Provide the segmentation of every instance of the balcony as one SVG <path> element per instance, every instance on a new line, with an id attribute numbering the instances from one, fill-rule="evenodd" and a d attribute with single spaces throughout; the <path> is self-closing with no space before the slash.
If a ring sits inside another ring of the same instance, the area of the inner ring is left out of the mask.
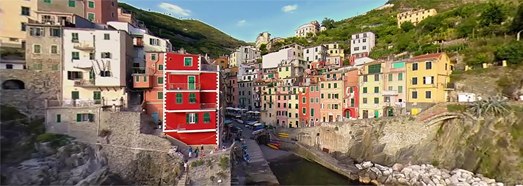
<path id="1" fill-rule="evenodd" d="M 169 90 L 200 90 L 200 84 L 196 83 L 188 84 L 190 83 L 168 83 L 166 89 Z"/>
<path id="2" fill-rule="evenodd" d="M 133 74 L 133 88 L 152 88 L 153 86 L 153 79 L 152 75 L 140 74 Z"/>
<path id="3" fill-rule="evenodd" d="M 93 63 L 92 60 L 72 60 L 73 66 L 75 68 L 84 69 L 88 69 L 93 67 Z"/>
<path id="4" fill-rule="evenodd" d="M 132 69 L 131 69 L 133 74 L 145 74 L 146 72 L 146 68 L 144 67 L 132 67 Z"/>
<path id="5" fill-rule="evenodd" d="M 81 79 L 83 80 L 78 80 L 74 81 L 74 86 L 77 87 L 95 87 L 96 85 L 95 86 L 95 81 L 93 80 L 85 80 Z"/>
<path id="6" fill-rule="evenodd" d="M 74 43 L 73 48 L 80 50 L 89 51 L 93 51 L 95 49 L 94 44 L 93 42 L 89 42 L 83 41 L 84 42 Z"/>
<path id="7" fill-rule="evenodd" d="M 397 96 L 398 94 L 398 92 L 393 90 L 386 90 L 388 91 L 383 91 L 383 96 Z"/>
<path id="8" fill-rule="evenodd" d="M 65 100 L 45 100 L 45 106 L 46 108 L 59 107 L 74 107 L 78 108 L 85 107 L 106 107 L 115 106 L 119 107 L 124 106 L 124 104 L 123 100 L 119 99 L 104 100 L 102 99 L 97 100 L 89 99 L 67 99 Z"/>

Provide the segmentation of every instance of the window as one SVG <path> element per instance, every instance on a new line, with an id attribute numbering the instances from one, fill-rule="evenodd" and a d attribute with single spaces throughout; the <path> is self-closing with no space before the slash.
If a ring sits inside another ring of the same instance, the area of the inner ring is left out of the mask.
<path id="1" fill-rule="evenodd" d="M 90 21 L 94 21 L 95 19 L 95 14 L 93 13 L 88 13 L 87 15 L 87 19 Z"/>
<path id="2" fill-rule="evenodd" d="M 62 115 L 58 114 L 56 116 L 56 121 L 57 123 L 61 123 L 61 116 Z"/>
<path id="3" fill-rule="evenodd" d="M 402 93 L 403 91 L 403 86 L 398 86 L 398 93 Z"/>
<path id="4" fill-rule="evenodd" d="M 428 84 L 429 85 L 434 83 L 434 76 L 425 76 L 427 77 L 423 77 L 423 82 L 424 84 Z"/>
<path id="5" fill-rule="evenodd" d="M 44 3 L 49 3 L 50 5 L 51 1 L 52 0 L 43 0 Z"/>
<path id="6" fill-rule="evenodd" d="M 350 106 L 353 107 L 355 106 L 355 100 L 356 99 L 352 98 L 350 100 Z"/>
<path id="7" fill-rule="evenodd" d="M 425 91 L 425 98 L 427 99 L 431 99 L 431 91 Z"/>
<path id="8" fill-rule="evenodd" d="M 109 71 L 100 71 L 100 76 L 103 77 L 111 77 L 111 72 Z"/>
<path id="9" fill-rule="evenodd" d="M 30 35 L 33 36 L 45 36 L 45 32 L 43 28 L 37 27 L 33 27 L 35 28 L 30 28 Z"/>
<path id="10" fill-rule="evenodd" d="M 157 54 L 151 54 L 151 60 L 154 61 L 156 60 L 157 56 Z"/>
<path id="11" fill-rule="evenodd" d="M 426 70 L 428 70 L 432 69 L 432 62 L 428 61 L 426 63 L 425 61 Z"/>
<path id="12" fill-rule="evenodd" d="M 324 84 L 322 82 L 321 86 L 322 90 L 324 88 Z"/>
<path id="13" fill-rule="evenodd" d="M 33 45 L 33 53 L 38 54 L 42 53 L 41 52 L 41 45 L 35 45 L 37 44 Z"/>
<path id="14" fill-rule="evenodd" d="M 30 9 L 31 8 L 22 6 L 21 9 L 21 15 L 28 16 L 30 16 Z"/>
<path id="15" fill-rule="evenodd" d="M 367 104 L 367 98 L 363 98 L 362 102 L 363 100 L 363 104 Z"/>
<path id="16" fill-rule="evenodd" d="M 366 46 L 362 46 L 362 50 L 366 50 Z M 365 39 L 364 39 L 365 40 Z M 365 42 L 365 41 L 364 41 Z"/>
<path id="17" fill-rule="evenodd" d="M 77 43 L 79 39 L 78 33 L 72 33 L 72 41 L 73 43 Z"/>
<path id="18" fill-rule="evenodd" d="M 400 82 L 403 78 L 403 73 L 398 73 L 398 79 Z"/>
<path id="19" fill-rule="evenodd" d="M 374 87 L 374 93 L 379 93 L 379 87 Z"/>
<path id="20" fill-rule="evenodd" d="M 68 71 L 68 75 L 67 73 L 68 80 L 73 80 L 82 79 L 82 72 L 76 71 Z"/>
<path id="21" fill-rule="evenodd" d="M 363 87 L 363 93 L 367 93 L 367 87 Z"/>
<path id="22" fill-rule="evenodd" d="M 102 52 L 101 55 L 102 60 L 103 59 L 107 59 L 111 58 L 111 53 L 109 52 Z"/>
<path id="23" fill-rule="evenodd" d="M 389 74 L 388 77 L 388 81 L 393 81 L 393 74 Z"/>
<path id="24" fill-rule="evenodd" d="M 75 7 L 76 3 L 75 0 L 69 0 L 68 5 L 70 7 Z"/>
<path id="25" fill-rule="evenodd" d="M 158 70 L 163 70 L 163 65 L 158 65 Z"/>
<path id="26" fill-rule="evenodd" d="M 80 52 L 72 52 L 71 55 L 73 60 L 80 59 Z"/>
<path id="27" fill-rule="evenodd" d="M 417 91 L 413 91 L 412 94 L 412 99 L 417 99 Z"/>
<path id="28" fill-rule="evenodd" d="M 157 84 L 163 84 L 163 77 L 158 77 L 157 80 Z"/>
<path id="29" fill-rule="evenodd" d="M 210 113 L 204 113 L 203 118 L 203 122 L 206 123 L 210 123 L 210 119 L 211 121 L 210 117 Z"/>
<path id="30" fill-rule="evenodd" d="M 379 74 L 375 74 L 374 76 L 374 80 L 377 81 L 381 80 L 380 79 L 380 78 Z"/>
<path id="31" fill-rule="evenodd" d="M 6 69 L 13 69 L 13 64 L 6 64 L 5 67 L 6 65 Z"/>
<path id="32" fill-rule="evenodd" d="M 51 51 L 49 51 L 53 54 L 57 54 L 58 52 L 58 46 L 56 45 L 51 45 Z"/>
<path id="33" fill-rule="evenodd" d="M 310 113 L 311 113 L 310 116 L 314 116 L 314 109 L 312 107 Z"/>
<path id="34" fill-rule="evenodd" d="M 94 60 L 95 58 L 95 54 L 96 53 L 93 52 L 89 53 L 89 58 L 90 60 Z"/>
<path id="35" fill-rule="evenodd" d="M 331 99 L 331 94 L 326 94 L 328 95 L 328 99 Z"/>
<path id="36" fill-rule="evenodd" d="M 183 102 L 183 94 L 181 93 L 177 93 L 176 96 L 176 103 L 178 104 L 182 104 Z"/>
<path id="37" fill-rule="evenodd" d="M 22 22 L 21 25 L 21 31 L 26 31 L 26 23 Z"/>
<path id="38" fill-rule="evenodd" d="M 162 100 L 163 98 L 163 92 L 157 92 L 157 98 L 158 100 Z"/>
<path id="39" fill-rule="evenodd" d="M 198 115 L 195 113 L 188 113 L 186 116 L 186 120 L 188 124 L 193 124 L 198 122 Z"/>
<path id="40" fill-rule="evenodd" d="M 328 84 L 328 88 L 330 89 L 331 88 L 331 84 L 329 82 Z"/>
<path id="41" fill-rule="evenodd" d="M 368 80 L 368 79 L 367 75 L 364 75 L 363 78 L 363 82 L 367 82 Z"/>
<path id="42" fill-rule="evenodd" d="M 321 99 L 324 99 L 324 94 L 321 94 Z"/>
<path id="43" fill-rule="evenodd" d="M 91 8 L 95 8 L 95 2 L 91 1 L 88 2 L 88 7 Z"/>
<path id="44" fill-rule="evenodd" d="M 305 116 L 306 112 L 306 108 L 302 108 L 302 112 Z"/>
<path id="45" fill-rule="evenodd" d="M 150 45 L 159 46 L 159 40 L 160 39 L 150 38 Z"/>
<path id="46" fill-rule="evenodd" d="M 379 98 L 374 98 L 374 104 L 379 104 Z"/>
<path id="47" fill-rule="evenodd" d="M 94 122 L 94 114 L 84 113 L 78 113 L 77 116 L 76 121 L 79 122 Z"/>
<path id="48" fill-rule="evenodd" d="M 417 85 L 417 77 L 413 77 L 412 80 L 412 85 Z"/>
<path id="49" fill-rule="evenodd" d="M 337 88 L 337 83 L 334 83 L 333 88 Z"/>
<path id="50" fill-rule="evenodd" d="M 33 65 L 33 69 L 36 70 L 42 70 L 42 64 L 41 63 L 37 63 Z"/>
<path id="51" fill-rule="evenodd" d="M 192 66 L 193 58 L 191 57 L 185 57 L 184 60 L 184 66 Z"/>
<path id="52" fill-rule="evenodd" d="M 368 73 L 371 74 L 381 73 L 381 64 L 375 64 L 373 65 L 369 65 L 368 69 Z"/>
<path id="53" fill-rule="evenodd" d="M 306 98 L 304 96 L 302 99 L 302 103 L 306 103 Z"/>
<path id="54" fill-rule="evenodd" d="M 190 93 L 189 96 L 189 103 L 196 103 L 196 94 L 194 93 Z"/>
<path id="55" fill-rule="evenodd" d="M 391 91 L 393 90 L 393 86 L 388 86 L 388 90 Z"/>
<path id="56" fill-rule="evenodd" d="M 110 40 L 110 34 L 109 33 L 105 33 L 104 36 L 104 40 Z"/>
<path id="57" fill-rule="evenodd" d="M 417 63 L 413 63 L 412 66 L 412 70 L 414 71 L 418 70 L 418 64 Z"/>
<path id="58" fill-rule="evenodd" d="M 61 35 L 60 29 L 56 28 L 50 28 L 50 36 L 55 37 L 60 37 Z"/>

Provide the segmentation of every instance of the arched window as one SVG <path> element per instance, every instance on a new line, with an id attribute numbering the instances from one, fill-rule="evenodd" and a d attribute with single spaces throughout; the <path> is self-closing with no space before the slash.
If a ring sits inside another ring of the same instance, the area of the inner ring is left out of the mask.
<path id="1" fill-rule="evenodd" d="M 2 83 L 2 89 L 7 90 L 12 90 L 25 89 L 25 83 L 23 81 L 14 79 L 10 79 L 12 80 L 7 80 Z"/>

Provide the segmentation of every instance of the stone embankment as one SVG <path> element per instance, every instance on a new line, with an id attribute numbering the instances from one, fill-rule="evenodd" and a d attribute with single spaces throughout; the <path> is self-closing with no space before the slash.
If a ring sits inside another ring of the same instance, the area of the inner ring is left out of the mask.
<path id="1" fill-rule="evenodd" d="M 395 164 L 391 167 L 388 167 L 367 161 L 360 164 L 354 164 L 358 169 L 358 173 L 352 173 L 350 179 L 356 179 L 363 183 L 372 183 L 376 185 L 427 185 L 431 186 L 442 185 L 454 185 L 458 186 L 462 185 L 481 186 L 501 186 L 505 184 L 498 182 L 494 179 L 487 178 L 480 174 L 475 174 L 469 171 L 461 169 L 456 169 L 451 171 L 437 168 L 430 164 L 412 165 L 405 166 L 401 164 Z"/>

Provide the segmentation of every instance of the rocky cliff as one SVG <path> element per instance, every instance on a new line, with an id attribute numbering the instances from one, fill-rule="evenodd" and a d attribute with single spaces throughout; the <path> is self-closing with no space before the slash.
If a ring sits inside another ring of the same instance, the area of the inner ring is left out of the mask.
<path id="1" fill-rule="evenodd" d="M 290 136 L 302 144 L 319 148 L 324 151 L 335 152 L 342 155 L 337 157 L 347 156 L 357 161 L 371 161 L 384 165 L 391 166 L 396 163 L 408 164 L 431 164 L 437 167 L 449 170 L 460 168 L 475 172 L 497 180 L 511 184 L 518 183 L 523 183 L 523 131 L 523 112 L 520 107 L 514 107 L 519 109 L 504 117 L 486 117 L 479 119 L 464 116 L 460 117 L 449 117 L 440 121 L 436 115 L 431 119 L 423 120 L 419 118 L 402 117 L 383 119 L 360 120 L 343 123 L 329 124 L 318 127 L 289 130 Z"/>

